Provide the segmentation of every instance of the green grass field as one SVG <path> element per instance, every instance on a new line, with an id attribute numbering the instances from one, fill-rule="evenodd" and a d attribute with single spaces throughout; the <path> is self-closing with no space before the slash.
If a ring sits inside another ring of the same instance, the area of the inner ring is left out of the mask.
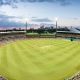
<path id="1" fill-rule="evenodd" d="M 15 42 L 11 42 L 5 45 L 0 47 L 0 74 L 4 76 L 9 80 L 63 80 L 70 77 L 76 73 L 80 71 L 80 42 L 76 41 L 70 42 L 72 41 L 67 40 L 55 39 L 34 39 L 32 40 L 18 40 Z"/>

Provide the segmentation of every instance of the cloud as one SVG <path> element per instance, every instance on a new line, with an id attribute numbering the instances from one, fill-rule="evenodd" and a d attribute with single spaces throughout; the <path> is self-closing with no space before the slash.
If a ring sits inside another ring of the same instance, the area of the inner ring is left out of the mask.
<path id="1" fill-rule="evenodd" d="M 0 0 L 0 6 L 4 5 L 8 5 L 14 7 L 12 8 L 17 8 L 16 2 L 17 4 L 18 2 L 18 0 Z"/>
<path id="2" fill-rule="evenodd" d="M 75 18 L 77 17 L 73 18 L 73 20 L 79 20 L 79 18 Z"/>
<path id="3" fill-rule="evenodd" d="M 3 19 L 14 18 L 14 16 L 9 16 L 0 14 L 0 18 Z"/>
<path id="4" fill-rule="evenodd" d="M 30 21 L 37 22 L 52 22 L 50 19 L 46 18 L 34 18 Z"/>
<path id="5" fill-rule="evenodd" d="M 18 1 L 25 2 L 54 2 L 54 0 L 20 0 Z"/>
<path id="6" fill-rule="evenodd" d="M 63 6 L 71 5 L 71 4 L 70 0 L 57 0 L 55 1 L 59 3 Z"/>
<path id="7" fill-rule="evenodd" d="M 5 20 L 6 21 L 1 20 L 0 23 L 0 27 L 9 28 L 14 27 L 18 28 L 16 27 L 24 27 L 24 24 L 20 23 L 21 22 L 16 22 Z"/>
<path id="8" fill-rule="evenodd" d="M 25 23 L 24 18 L 20 17 L 11 16 L 3 15 L 0 14 L 0 29 L 1 27 L 5 28 L 9 28 L 14 27 L 18 28 L 21 27 L 25 27 Z M 30 25 L 33 21 L 34 24 L 34 22 L 45 23 L 52 23 L 52 21 L 50 19 L 46 18 L 41 18 L 33 17 L 32 16 L 31 21 Z M 29 23 L 28 22 L 28 24 L 29 24 Z"/>
<path id="9" fill-rule="evenodd" d="M 0 6 L 5 5 L 9 5 L 13 7 L 13 8 L 17 8 L 17 3 L 21 2 L 28 3 L 32 3 L 39 2 L 37 3 L 41 2 L 39 3 L 43 2 L 47 2 L 52 3 L 52 2 L 54 3 L 58 3 L 63 6 L 70 5 L 71 4 L 70 0 L 0 0 Z"/>
<path id="10" fill-rule="evenodd" d="M 1 15 L 0 16 L 0 27 L 5 27 L 3 28 L 12 27 L 24 27 L 24 23 L 22 21 L 21 23 L 21 18 L 13 16 Z"/>
<path id="11" fill-rule="evenodd" d="M 5 20 L 3 21 L 8 20 L 14 21 L 13 20 L 16 22 L 17 19 L 18 21 L 22 19 L 22 17 L 11 16 L 5 15 L 0 14 L 0 20 Z"/>

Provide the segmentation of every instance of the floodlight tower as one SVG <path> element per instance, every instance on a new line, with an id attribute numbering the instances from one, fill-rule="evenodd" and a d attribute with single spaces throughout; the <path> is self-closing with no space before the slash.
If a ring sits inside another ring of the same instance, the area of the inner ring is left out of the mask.
<path id="1" fill-rule="evenodd" d="M 56 32 L 55 37 L 57 37 L 57 31 L 58 25 L 57 24 L 58 18 L 57 17 L 55 18 L 56 24 Z"/>
<path id="2" fill-rule="evenodd" d="M 26 26 L 25 31 L 27 35 L 27 20 L 26 22 Z"/>
<path id="3" fill-rule="evenodd" d="M 24 19 L 25 25 L 25 31 L 27 35 L 28 24 L 29 22 L 29 19 Z"/>

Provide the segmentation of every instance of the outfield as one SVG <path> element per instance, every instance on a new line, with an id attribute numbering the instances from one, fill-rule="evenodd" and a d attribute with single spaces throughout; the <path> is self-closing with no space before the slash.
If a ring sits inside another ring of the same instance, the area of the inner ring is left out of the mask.
<path id="1" fill-rule="evenodd" d="M 10 42 L 7 44 L 0 47 L 0 74 L 4 76 L 10 80 L 63 80 L 67 78 L 80 71 L 80 42 L 76 41 L 70 42 L 72 41 L 67 40 L 55 39 L 32 39 L 34 40 L 30 39 L 32 40 L 18 40 L 14 42 Z"/>

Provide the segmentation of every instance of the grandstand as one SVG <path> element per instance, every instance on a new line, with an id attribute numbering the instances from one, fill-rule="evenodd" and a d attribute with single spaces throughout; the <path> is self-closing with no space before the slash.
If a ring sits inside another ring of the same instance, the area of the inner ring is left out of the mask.
<path id="1" fill-rule="evenodd" d="M 29 38 L 55 38 L 55 35 L 54 33 L 49 34 L 41 33 L 43 34 L 38 34 L 38 30 L 36 34 L 34 33 L 29 34 L 29 29 L 27 35 L 25 30 L 0 30 L 0 42 L 12 40 L 19 39 L 25 39 L 26 37 Z M 80 31 L 75 28 L 72 28 L 67 31 L 63 30 L 62 31 L 58 30 L 57 31 L 57 37 L 56 35 L 57 39 L 58 37 L 63 38 L 69 38 L 73 37 L 74 38 L 78 38 L 79 40 L 80 36 Z"/>
<path id="2" fill-rule="evenodd" d="M 25 38 L 25 31 L 24 30 L 22 31 L 11 31 L 13 30 L 9 31 L 4 30 L 0 31 L 0 42 L 2 42 L 12 40 Z"/>
<path id="3" fill-rule="evenodd" d="M 70 31 L 57 31 L 57 37 L 69 38 L 68 37 L 70 38 L 71 37 L 77 38 L 80 38 L 80 31 L 75 28 L 71 28 L 71 29 L 68 30 Z"/>

